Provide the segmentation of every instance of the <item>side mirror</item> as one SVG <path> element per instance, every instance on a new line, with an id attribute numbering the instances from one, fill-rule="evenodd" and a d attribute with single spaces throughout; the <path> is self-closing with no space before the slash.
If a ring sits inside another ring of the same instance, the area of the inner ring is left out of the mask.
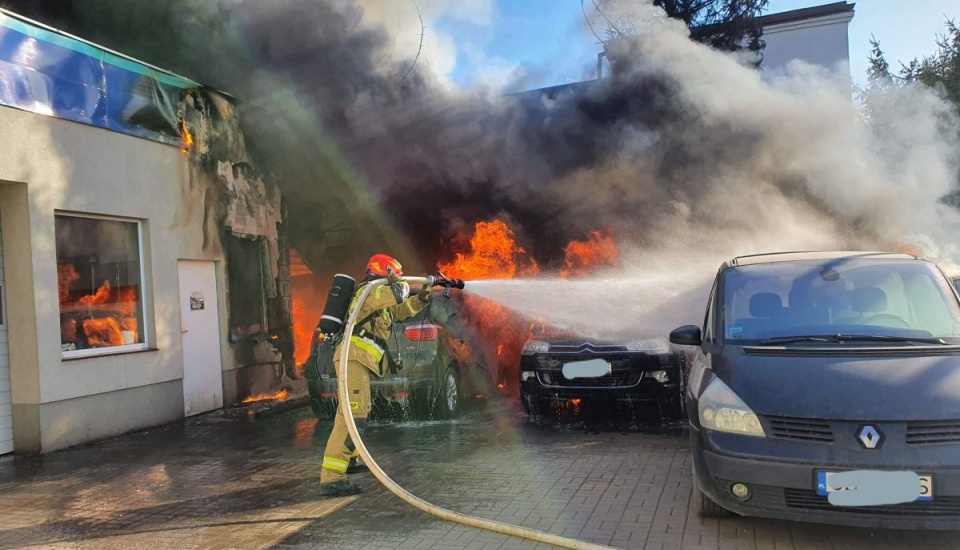
<path id="1" fill-rule="evenodd" d="M 701 328 L 694 325 L 686 325 L 673 330 L 670 334 L 669 339 L 671 343 L 679 345 L 699 346 L 702 342 Z"/>

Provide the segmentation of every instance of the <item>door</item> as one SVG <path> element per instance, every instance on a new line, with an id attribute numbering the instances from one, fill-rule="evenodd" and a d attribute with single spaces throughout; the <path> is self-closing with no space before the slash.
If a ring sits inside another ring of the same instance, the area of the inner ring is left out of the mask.
<path id="1" fill-rule="evenodd" d="M 179 260 L 178 265 L 184 376 L 183 383 L 185 417 L 223 407 L 223 398 L 220 329 L 215 263 L 211 261 L 199 261 Z"/>
<path id="2" fill-rule="evenodd" d="M 9 355 L 8 351 L 8 335 L 5 296 L 6 288 L 4 282 L 4 275 L 2 249 L 2 233 L 0 233 L 0 454 L 13 452 L 11 388 Z"/>

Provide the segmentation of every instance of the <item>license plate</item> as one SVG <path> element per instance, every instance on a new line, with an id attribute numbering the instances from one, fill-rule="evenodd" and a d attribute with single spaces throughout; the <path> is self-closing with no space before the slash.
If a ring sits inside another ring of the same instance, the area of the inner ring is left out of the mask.
<path id="1" fill-rule="evenodd" d="M 858 488 L 844 487 L 836 487 L 830 484 L 831 478 L 839 472 L 817 470 L 817 476 L 816 491 L 819 496 L 828 496 L 832 493 L 843 491 L 849 491 Z M 919 491 L 920 496 L 915 499 L 915 502 L 928 502 L 933 500 L 933 479 L 932 475 L 920 475 L 918 476 L 920 486 Z"/>
<path id="2" fill-rule="evenodd" d="M 612 367 L 610 363 L 602 359 L 593 359 L 584 361 L 572 362 L 564 364 L 562 368 L 562 374 L 566 379 L 571 380 L 578 378 L 597 378 L 609 375 L 612 371 Z"/>

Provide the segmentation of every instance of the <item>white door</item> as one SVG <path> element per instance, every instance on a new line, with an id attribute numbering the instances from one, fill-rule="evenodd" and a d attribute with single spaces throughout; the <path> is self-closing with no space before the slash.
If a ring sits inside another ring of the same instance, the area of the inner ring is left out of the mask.
<path id="1" fill-rule="evenodd" d="M 5 295 L 6 289 L 4 282 L 4 275 L 2 249 L 2 233 L 0 233 L 0 454 L 13 452 L 12 415 L 10 369 L 8 349 L 8 337 Z"/>
<path id="2" fill-rule="evenodd" d="M 220 334 L 215 264 L 211 261 L 197 261 L 179 260 L 178 264 L 184 375 L 183 382 L 185 417 L 223 407 L 223 397 Z"/>

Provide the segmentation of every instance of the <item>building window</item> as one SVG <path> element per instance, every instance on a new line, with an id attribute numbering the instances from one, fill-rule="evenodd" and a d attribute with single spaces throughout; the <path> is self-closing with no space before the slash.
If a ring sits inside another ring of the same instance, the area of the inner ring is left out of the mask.
<path id="1" fill-rule="evenodd" d="M 266 331 L 265 320 L 264 283 L 264 239 L 249 240 L 237 238 L 228 234 L 224 240 L 227 262 L 227 274 L 229 289 L 230 342 L 237 342 L 252 337 L 264 335 Z"/>
<path id="2" fill-rule="evenodd" d="M 141 222 L 102 217 L 67 215 L 57 214 L 55 220 L 58 287 L 62 351 L 64 357 L 75 357 L 147 349 L 144 307 L 142 226 Z"/>

